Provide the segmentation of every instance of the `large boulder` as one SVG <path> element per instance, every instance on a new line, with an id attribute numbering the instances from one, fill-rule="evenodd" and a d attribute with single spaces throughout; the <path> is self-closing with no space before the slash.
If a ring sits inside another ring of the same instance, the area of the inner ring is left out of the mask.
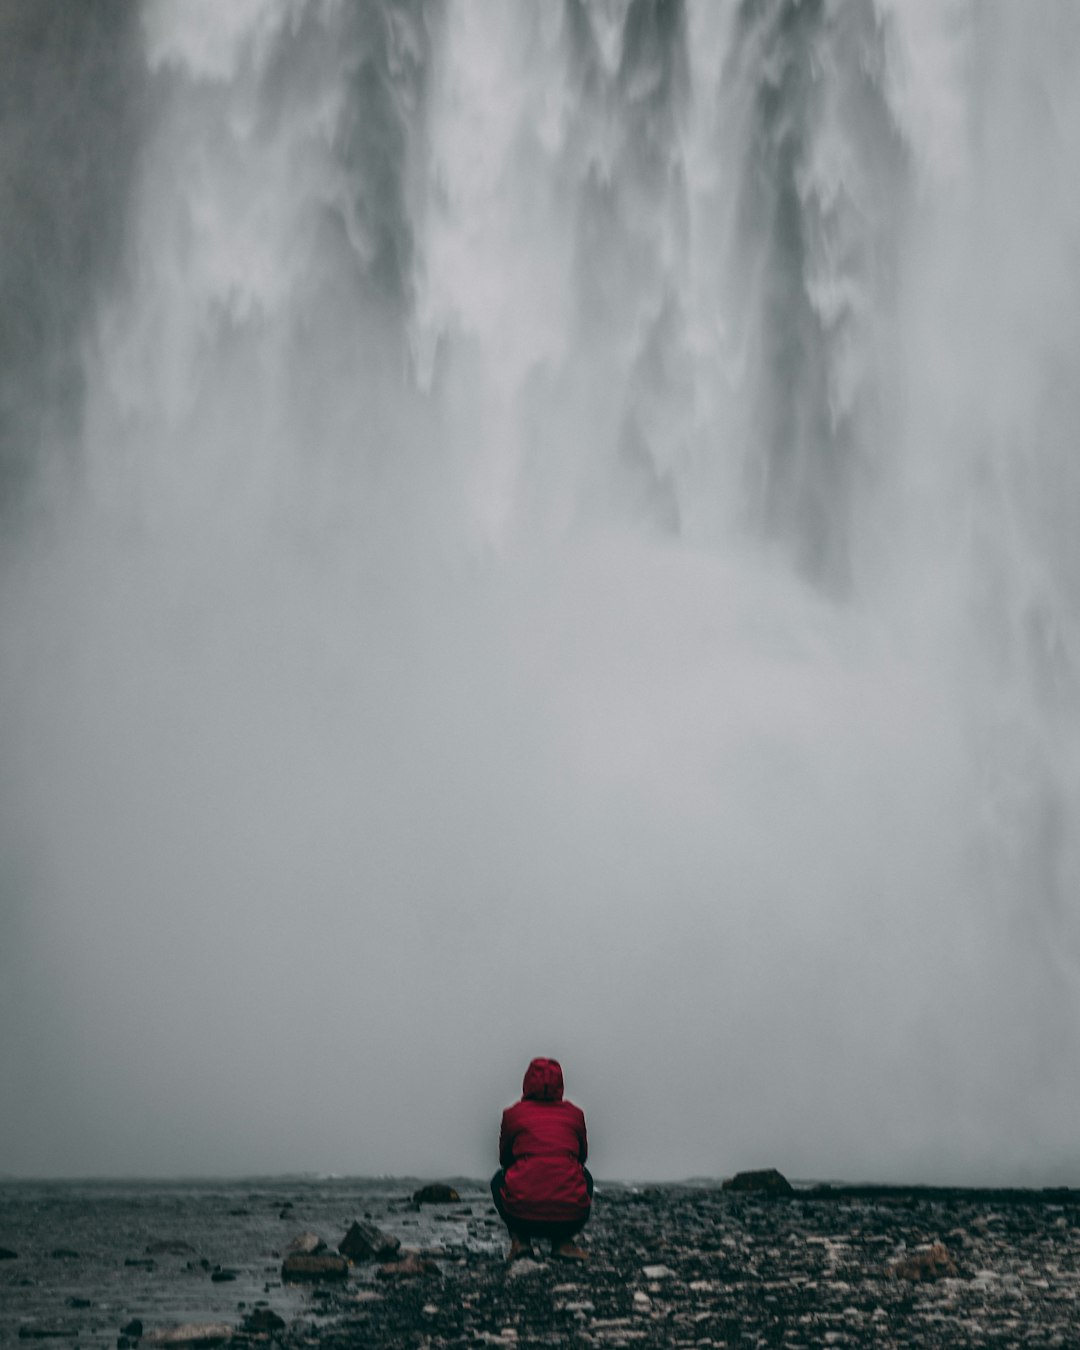
<path id="1" fill-rule="evenodd" d="M 396 1255 L 400 1247 L 400 1241 L 397 1237 L 384 1233 L 373 1224 L 355 1220 L 338 1246 L 338 1251 L 353 1264 L 374 1259 L 386 1260 Z"/>
<path id="2" fill-rule="evenodd" d="M 346 1279 L 348 1274 L 349 1264 L 346 1257 L 323 1251 L 316 1253 L 293 1253 L 286 1256 L 283 1262 L 281 1275 L 283 1282 L 302 1282 Z"/>
<path id="3" fill-rule="evenodd" d="M 412 1197 L 413 1205 L 454 1203 L 460 1200 L 458 1192 L 453 1188 L 444 1184 L 428 1184 L 415 1191 Z"/>
<path id="4" fill-rule="evenodd" d="M 313 1232 L 307 1231 L 296 1236 L 290 1241 L 285 1250 L 289 1254 L 302 1254 L 311 1255 L 324 1251 L 327 1245 L 325 1241 Z"/>
<path id="5" fill-rule="evenodd" d="M 18 1259 L 18 1255 L 15 1251 L 0 1246 L 0 1260 L 11 1260 Z"/>
<path id="6" fill-rule="evenodd" d="M 793 1188 L 784 1176 L 775 1168 L 739 1172 L 723 1182 L 722 1189 L 728 1191 L 757 1193 L 773 1196 L 788 1196 L 794 1193 Z"/>

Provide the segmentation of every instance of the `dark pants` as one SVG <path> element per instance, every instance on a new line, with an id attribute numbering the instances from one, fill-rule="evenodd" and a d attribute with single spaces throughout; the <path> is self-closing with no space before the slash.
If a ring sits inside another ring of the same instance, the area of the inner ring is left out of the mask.
<path id="1" fill-rule="evenodd" d="M 580 1232 L 588 1220 L 588 1212 L 578 1220 L 566 1222 L 521 1219 L 506 1212 L 501 1188 L 505 1175 L 504 1169 L 499 1169 L 491 1179 L 491 1192 L 495 1206 L 513 1239 L 527 1241 L 532 1238 L 548 1240 L 554 1247 L 566 1242 Z M 591 1202 L 593 1192 L 593 1178 L 587 1168 L 583 1168 L 588 1194 Z"/>

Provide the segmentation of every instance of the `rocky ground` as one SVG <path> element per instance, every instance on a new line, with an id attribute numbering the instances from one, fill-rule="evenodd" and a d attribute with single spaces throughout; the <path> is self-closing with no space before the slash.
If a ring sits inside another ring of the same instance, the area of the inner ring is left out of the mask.
<path id="1" fill-rule="evenodd" d="M 78 1284 L 79 1254 L 57 1257 L 59 1227 L 41 1228 L 38 1256 L 27 1250 L 0 1263 L 0 1278 L 14 1310 L 16 1295 L 32 1301 L 0 1330 L 0 1340 L 142 1350 L 153 1345 L 250 1344 L 289 1350 L 357 1347 L 530 1346 L 1080 1346 L 1080 1192 L 984 1192 L 907 1189 L 724 1190 L 714 1184 L 641 1188 L 601 1185 L 584 1240 L 591 1258 L 584 1264 L 557 1261 L 537 1247 L 533 1258 L 506 1265 L 506 1243 L 484 1188 L 458 1183 L 460 1197 L 421 1205 L 388 1182 L 379 1193 L 342 1182 L 313 1191 L 251 1193 L 240 1208 L 234 1196 L 202 1196 L 155 1211 L 146 1197 L 127 1199 L 90 1275 Z M 368 1253 L 363 1233 L 353 1232 L 352 1263 L 344 1267 L 336 1251 L 352 1221 L 389 1239 Z M 308 1228 L 328 1244 L 320 1253 L 311 1237 L 293 1248 L 299 1280 L 287 1279 L 290 1242 Z M 168 1241 L 143 1241 L 166 1212 L 175 1215 Z M 223 1217 L 197 1235 L 192 1225 L 216 1208 Z M 124 1257 L 112 1232 L 124 1233 L 139 1257 Z M 234 1262 L 220 1265 L 196 1250 L 220 1257 L 232 1243 Z M 108 1206 L 100 1200 L 91 1210 L 100 1231 Z M 91 1218 L 78 1243 L 85 1264 Z M 14 1230 L 0 1233 L 15 1253 Z"/>
<path id="2" fill-rule="evenodd" d="M 487 1255 L 449 1251 L 438 1259 L 438 1272 L 402 1277 L 355 1274 L 342 1289 L 316 1296 L 321 1308 L 340 1319 L 316 1331 L 302 1323 L 279 1335 L 282 1346 L 318 1345 L 327 1350 L 363 1345 L 405 1347 L 498 1345 L 675 1346 L 837 1346 L 1080 1345 L 1080 1204 L 1075 1196 L 870 1191 L 781 1197 L 698 1188 L 665 1187 L 640 1191 L 611 1189 L 598 1199 L 588 1238 L 590 1261 L 580 1267 L 541 1256 L 509 1266 Z"/>

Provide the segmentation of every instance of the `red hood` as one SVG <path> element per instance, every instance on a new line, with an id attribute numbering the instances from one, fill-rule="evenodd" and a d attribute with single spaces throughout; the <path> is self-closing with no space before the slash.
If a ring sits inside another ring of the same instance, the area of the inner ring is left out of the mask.
<path id="1" fill-rule="evenodd" d="M 530 1064 L 524 1076 L 523 1099 L 547 1101 L 562 1101 L 564 1088 L 562 1068 L 557 1060 L 545 1058 L 534 1058 Z"/>

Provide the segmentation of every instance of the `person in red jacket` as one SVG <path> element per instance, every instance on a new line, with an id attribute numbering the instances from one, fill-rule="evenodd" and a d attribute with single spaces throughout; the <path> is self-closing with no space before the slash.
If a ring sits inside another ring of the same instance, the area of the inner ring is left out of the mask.
<path id="1" fill-rule="evenodd" d="M 588 1150 L 585 1120 L 582 1109 L 564 1098 L 563 1070 L 555 1059 L 535 1058 L 525 1072 L 522 1100 L 503 1111 L 499 1147 L 500 1169 L 492 1179 L 491 1188 L 495 1205 L 511 1236 L 510 1261 L 525 1253 L 532 1238 L 550 1240 L 553 1254 L 566 1259 L 585 1259 L 588 1254 L 570 1241 L 582 1229 L 590 1214 L 594 1180 L 585 1165 Z"/>

